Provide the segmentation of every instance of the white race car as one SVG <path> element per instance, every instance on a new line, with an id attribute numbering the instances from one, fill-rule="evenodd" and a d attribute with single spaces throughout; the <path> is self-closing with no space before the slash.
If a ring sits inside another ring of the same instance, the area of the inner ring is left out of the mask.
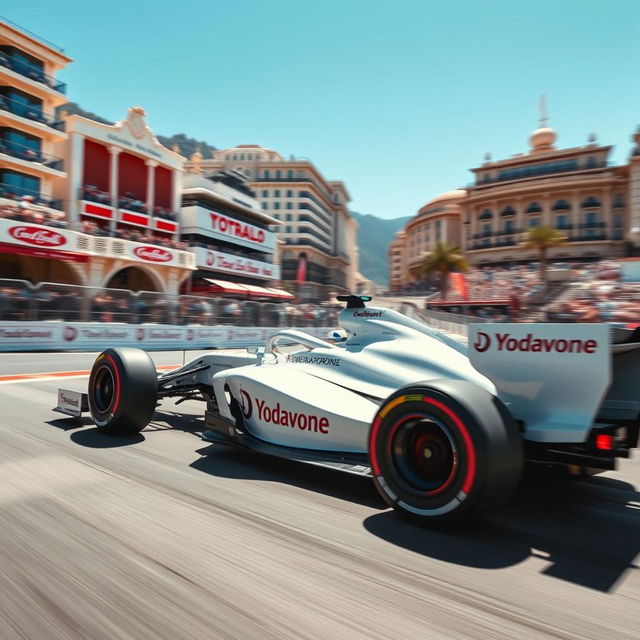
<path id="1" fill-rule="evenodd" d="M 160 398 L 200 399 L 206 402 L 204 440 L 372 477 L 384 499 L 401 514 L 435 527 L 467 521 L 504 502 L 517 485 L 524 461 L 571 466 L 575 470 L 613 470 L 617 457 L 627 457 L 638 442 L 640 399 L 637 387 L 640 376 L 640 332 L 593 324 L 479 324 L 470 326 L 469 347 L 440 332 L 390 309 L 366 307 L 367 296 L 342 296 L 347 307 L 338 314 L 342 329 L 330 342 L 297 330 L 281 330 L 270 337 L 264 348 L 250 350 L 246 355 L 209 353 L 172 372 L 159 375 L 146 351 L 128 348 L 109 349 L 98 356 L 92 369 L 87 395 L 60 389 L 58 410 L 75 416 L 88 409 L 98 429 L 110 434 L 130 434 L 142 430 L 152 418 Z"/>

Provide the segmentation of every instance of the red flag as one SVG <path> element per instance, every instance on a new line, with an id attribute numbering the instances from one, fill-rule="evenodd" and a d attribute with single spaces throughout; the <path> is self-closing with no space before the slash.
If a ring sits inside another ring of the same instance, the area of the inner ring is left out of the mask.
<path id="1" fill-rule="evenodd" d="M 453 288 L 463 300 L 468 301 L 469 298 L 468 291 L 467 281 L 465 275 L 462 273 L 451 273 L 450 278 Z"/>
<path id="2" fill-rule="evenodd" d="M 307 261 L 305 256 L 300 256 L 298 266 L 296 280 L 296 284 L 301 284 L 305 282 L 306 278 L 306 263 Z"/>

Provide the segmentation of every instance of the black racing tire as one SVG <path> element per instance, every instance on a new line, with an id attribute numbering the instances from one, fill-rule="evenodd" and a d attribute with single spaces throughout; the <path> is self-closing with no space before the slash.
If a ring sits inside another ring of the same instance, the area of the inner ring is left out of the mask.
<path id="1" fill-rule="evenodd" d="M 434 528 L 462 526 L 477 519 L 489 510 L 505 503 L 519 483 L 524 460 L 522 438 L 517 425 L 505 406 L 499 399 L 474 383 L 457 380 L 438 380 L 412 384 L 392 394 L 381 406 L 370 428 L 368 447 L 374 483 L 385 501 L 404 517 Z"/>
<path id="2" fill-rule="evenodd" d="M 153 415 L 157 404 L 157 377 L 155 365 L 146 351 L 133 348 L 110 348 L 103 352 L 96 358 L 90 374 L 88 389 L 88 402 L 91 415 L 98 429 L 105 433 L 115 435 L 131 435 L 136 434 L 146 427 Z"/>

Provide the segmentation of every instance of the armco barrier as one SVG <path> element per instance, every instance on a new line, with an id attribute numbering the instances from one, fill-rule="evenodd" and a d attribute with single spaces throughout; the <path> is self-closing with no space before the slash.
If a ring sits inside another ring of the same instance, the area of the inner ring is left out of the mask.
<path id="1" fill-rule="evenodd" d="M 261 346 L 269 336 L 283 327 L 254 327 L 146 324 L 59 322 L 39 322 L 7 321 L 0 323 L 0 352 L 43 351 L 99 351 L 108 347 L 125 346 L 138 347 L 149 351 Z M 326 327 L 304 327 L 304 331 L 319 337 L 327 336 L 330 329 Z"/>

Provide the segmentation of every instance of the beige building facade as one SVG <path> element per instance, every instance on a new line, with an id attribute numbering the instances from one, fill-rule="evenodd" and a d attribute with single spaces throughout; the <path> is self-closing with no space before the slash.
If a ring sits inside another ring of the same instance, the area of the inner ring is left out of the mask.
<path id="1" fill-rule="evenodd" d="M 447 243 L 460 246 L 472 266 L 504 265 L 537 260 L 537 252 L 520 248 L 519 243 L 526 231 L 534 226 L 551 226 L 562 232 L 567 238 L 567 245 L 549 250 L 551 260 L 587 260 L 635 255 L 640 247 L 640 131 L 633 136 L 635 144 L 628 164 L 613 166 L 610 159 L 612 147 L 598 144 L 592 134 L 584 146 L 560 149 L 556 147 L 557 132 L 546 126 L 542 126 L 529 137 L 529 151 L 493 162 L 488 156 L 482 165 L 473 168 L 474 182 L 464 190 L 449 192 L 459 196 L 448 202 Z M 440 196 L 424 206 L 396 237 L 389 247 L 390 288 L 397 290 L 410 286 L 420 278 L 414 268 L 432 245 L 433 232 L 425 233 L 425 223 L 436 219 L 427 212 L 441 207 Z"/>
<path id="2" fill-rule="evenodd" d="M 357 224 L 348 211 L 349 194 L 343 182 L 326 180 L 309 160 L 296 158 L 286 159 L 275 151 L 255 145 L 240 145 L 233 148 L 215 151 L 212 158 L 204 159 L 196 153 L 186 165 L 187 170 L 205 175 L 223 170 L 237 171 L 246 177 L 265 213 L 280 222 L 278 230 L 280 253 L 277 259 L 280 264 L 282 283 L 304 300 L 324 300 L 334 294 L 355 291 L 358 268 L 358 257 L 356 241 Z"/>

